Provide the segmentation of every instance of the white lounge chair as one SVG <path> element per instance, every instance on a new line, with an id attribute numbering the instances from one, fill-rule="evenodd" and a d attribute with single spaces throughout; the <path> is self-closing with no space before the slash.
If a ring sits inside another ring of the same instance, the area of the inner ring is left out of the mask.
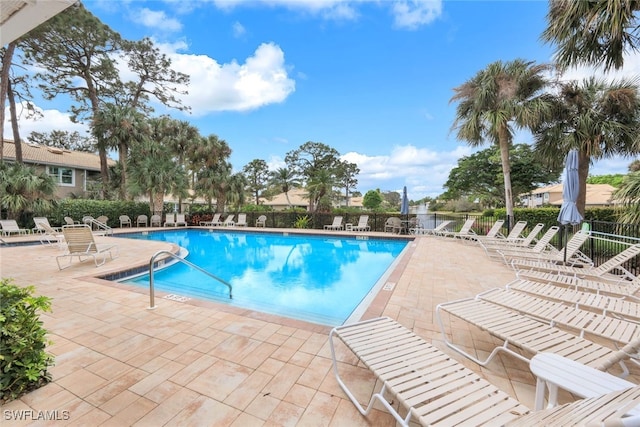
<path id="1" fill-rule="evenodd" d="M 370 226 L 368 225 L 369 215 L 360 215 L 359 220 L 357 224 L 352 226 L 350 231 L 370 231 Z"/>
<path id="2" fill-rule="evenodd" d="M 15 220 L 0 220 L 0 227 L 2 230 L 2 236 L 21 235 L 25 235 L 29 233 L 29 229 L 21 229 Z"/>
<path id="3" fill-rule="evenodd" d="M 505 236 L 501 233 L 501 229 L 506 221 L 504 220 L 496 220 L 493 225 L 489 230 L 486 235 L 480 235 L 474 236 L 474 240 L 487 240 L 489 241 L 497 239 L 505 239 Z M 526 226 L 526 221 L 525 224 Z"/>
<path id="4" fill-rule="evenodd" d="M 552 253 L 530 253 L 526 251 L 499 251 L 512 267 L 517 271 L 523 269 L 532 269 L 537 263 L 564 263 L 566 258 L 567 265 L 574 265 L 591 266 L 594 262 L 578 249 L 588 240 L 590 233 L 580 230 L 572 236 L 563 248 Z"/>
<path id="5" fill-rule="evenodd" d="M 559 274 L 533 270 L 531 271 L 520 271 L 516 273 L 519 278 L 543 283 L 552 285 L 556 287 L 562 287 L 592 293 L 598 295 L 607 295 L 622 298 L 629 298 L 640 299 L 640 275 L 633 280 L 615 280 L 611 281 L 604 278 L 599 278 L 596 280 L 589 280 L 574 276 L 563 274 Z"/>
<path id="6" fill-rule="evenodd" d="M 40 234 L 40 243 L 45 244 L 53 245 L 54 243 L 61 247 L 64 242 L 64 236 L 60 228 L 55 228 L 51 227 L 48 221 L 40 221 L 39 218 L 33 218 L 36 224 Z"/>
<path id="7" fill-rule="evenodd" d="M 635 321 L 631 321 L 610 316 L 603 313 L 597 313 L 557 301 L 518 291 L 511 288 L 494 288 L 478 294 L 475 298 L 514 310 L 527 316 L 545 321 L 552 325 L 575 331 L 581 336 L 589 335 L 611 341 L 616 344 L 627 344 L 640 334 L 640 324 Z"/>
<path id="8" fill-rule="evenodd" d="M 603 420 L 632 420 L 633 416 L 622 418 L 637 406 L 640 395 L 640 386 L 622 391 L 613 392 L 602 397 L 583 400 L 545 410 L 534 412 L 397 322 L 389 318 L 377 318 L 365 321 L 333 328 L 329 336 L 334 374 L 339 385 L 362 415 L 367 416 L 377 401 L 386 408 L 401 426 L 409 426 L 415 419 L 421 426 L 494 425 L 538 426 L 547 425 L 582 425 L 587 422 L 599 422 Z M 343 355 L 342 344 L 357 357 L 358 361 L 372 373 L 381 385 L 381 389 L 373 394 L 366 408 L 362 406 L 341 377 L 340 370 L 346 370 L 353 362 L 338 361 L 338 354 Z M 564 424 L 553 423 L 557 419 L 565 419 Z M 395 407 L 395 401 L 400 408 L 404 415 Z"/>
<path id="9" fill-rule="evenodd" d="M 342 230 L 343 228 L 343 223 L 342 225 L 343 217 L 341 216 L 335 216 L 333 219 L 333 223 L 329 225 L 324 225 L 324 230 Z"/>
<path id="10" fill-rule="evenodd" d="M 418 234 L 425 235 L 437 235 L 442 232 L 450 231 L 446 228 L 454 221 L 449 220 L 445 220 L 440 222 L 437 226 L 431 229 L 424 228 L 414 229 L 410 229 L 409 232 L 413 234 L 420 235 Z"/>
<path id="11" fill-rule="evenodd" d="M 256 223 L 256 227 L 266 227 L 266 222 L 267 218 L 266 215 L 261 215 L 257 218 Z"/>
<path id="12" fill-rule="evenodd" d="M 527 280 L 517 279 L 507 284 L 506 288 L 515 290 L 519 292 L 533 295 L 542 298 L 565 303 L 565 304 L 599 313 L 611 315 L 623 319 L 629 319 L 636 322 L 640 321 L 640 298 L 631 298 L 619 295 L 613 296 L 605 295 L 592 292 L 585 290 L 560 286 L 549 283 L 543 283 Z M 626 286 L 621 284 L 619 287 Z M 636 290 L 640 288 L 636 286 Z"/>
<path id="13" fill-rule="evenodd" d="M 173 213 L 167 213 L 165 216 L 164 228 L 165 227 L 171 226 L 174 227 L 176 226 L 175 214 Z"/>
<path id="14" fill-rule="evenodd" d="M 52 230 L 61 233 L 61 228 L 59 227 L 53 227 L 51 226 L 47 217 L 35 217 L 33 218 L 34 224 L 34 228 L 31 230 L 35 233 L 42 233 L 47 231 L 47 227 Z"/>
<path id="15" fill-rule="evenodd" d="M 92 231 L 89 225 L 73 225 L 63 226 L 62 230 L 67 247 L 67 251 L 65 254 L 55 257 L 60 270 L 70 266 L 74 257 L 78 257 L 79 261 L 81 262 L 89 258 L 93 258 L 95 265 L 100 266 L 106 263 L 107 255 L 112 259 L 118 256 L 117 245 L 100 245 L 96 244 Z M 69 258 L 69 263 L 63 267 L 60 261 L 65 258 Z"/>
<path id="16" fill-rule="evenodd" d="M 186 227 L 188 225 L 185 214 L 176 214 L 175 226 L 177 227 L 180 226 L 184 226 Z"/>
<path id="17" fill-rule="evenodd" d="M 515 260 L 511 264 L 519 270 L 530 270 L 543 271 L 574 276 L 582 278 L 595 279 L 607 278 L 611 280 L 634 279 L 635 275 L 624 268 L 623 264 L 639 255 L 640 253 L 640 244 L 636 244 L 630 246 L 623 251 L 612 257 L 597 267 L 589 266 L 590 265 L 578 267 L 549 262 L 531 262 Z M 619 274 L 613 273 L 616 270 Z"/>
<path id="18" fill-rule="evenodd" d="M 234 221 L 235 215 L 233 214 L 229 214 L 225 219 L 222 225 L 226 227 L 231 227 L 235 226 L 235 222 Z"/>
<path id="19" fill-rule="evenodd" d="M 530 246 L 536 239 L 539 233 L 541 232 L 545 225 L 542 223 L 537 223 L 526 236 L 522 238 L 518 237 L 511 238 L 508 236 L 505 238 L 479 240 L 479 242 L 488 254 L 495 252 L 500 249 L 505 250 L 513 249 L 517 250 L 530 248 Z"/>
<path id="20" fill-rule="evenodd" d="M 240 213 L 239 215 L 238 213 L 238 218 L 236 222 L 235 221 L 235 226 L 244 227 L 246 227 L 247 226 L 246 215 L 245 213 Z"/>
<path id="21" fill-rule="evenodd" d="M 436 308 L 436 317 L 444 340 L 449 347 L 478 364 L 485 367 L 499 352 L 504 352 L 528 363 L 530 359 L 526 356 L 544 352 L 555 352 L 571 359 L 604 371 L 619 363 L 624 372 L 629 373 L 624 362 L 640 351 L 640 335 L 617 351 L 543 322 L 521 314 L 514 310 L 472 297 L 438 304 Z M 447 313 L 477 327 L 502 340 L 503 345 L 497 345 L 483 361 L 452 342 L 446 332 L 443 320 L 443 313 Z M 514 346 L 522 351 L 517 351 Z"/>
<path id="22" fill-rule="evenodd" d="M 472 230 L 472 228 L 475 222 L 475 218 L 468 218 L 457 232 L 444 230 L 437 233 L 437 236 L 442 237 L 449 237 L 458 238 L 466 240 L 473 238 L 478 235 Z"/>
<path id="23" fill-rule="evenodd" d="M 221 213 L 215 213 L 210 221 L 200 221 L 199 224 L 201 226 L 220 226 L 222 225 L 222 221 L 220 221 L 220 219 Z"/>

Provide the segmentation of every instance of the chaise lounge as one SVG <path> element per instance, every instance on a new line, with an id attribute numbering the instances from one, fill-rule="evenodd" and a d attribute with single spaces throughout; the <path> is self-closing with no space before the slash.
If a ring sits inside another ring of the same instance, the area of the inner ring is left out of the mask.
<path id="1" fill-rule="evenodd" d="M 333 328 L 329 336 L 329 341 L 335 377 L 339 385 L 362 415 L 368 416 L 376 402 L 382 404 L 402 426 L 409 426 L 413 419 L 423 426 L 486 425 L 507 425 L 526 426 L 541 425 L 598 425 L 603 422 L 634 423 L 640 422 L 638 415 L 624 416 L 637 406 L 640 398 L 640 386 L 535 412 L 519 402 L 394 320 L 382 317 Z M 374 393 L 365 409 L 343 381 L 339 371 L 346 369 L 345 362 L 338 361 L 338 354 L 343 354 L 342 348 L 336 349 L 340 342 L 368 369 L 372 372 L 381 385 L 380 390 Z M 394 408 L 393 402 L 398 402 L 399 408 Z"/>
<path id="2" fill-rule="evenodd" d="M 67 253 L 55 257 L 60 270 L 70 267 L 74 257 L 78 257 L 78 261 L 82 262 L 86 259 L 93 258 L 96 267 L 105 264 L 108 255 L 113 260 L 118 254 L 118 250 L 117 245 L 98 245 L 95 241 L 90 225 L 71 225 L 63 226 L 62 230 L 67 246 Z M 65 258 L 69 259 L 68 265 L 63 266 L 60 261 Z"/>

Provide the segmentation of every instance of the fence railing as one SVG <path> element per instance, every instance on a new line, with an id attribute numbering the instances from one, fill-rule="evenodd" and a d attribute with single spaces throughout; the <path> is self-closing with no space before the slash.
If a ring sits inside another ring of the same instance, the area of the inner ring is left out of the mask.
<path id="1" fill-rule="evenodd" d="M 626 248 L 630 244 L 640 243 L 640 224 L 625 224 L 591 220 L 586 222 L 592 232 L 591 237 L 580 250 L 591 258 L 595 265 L 599 265 Z M 247 223 L 251 226 L 255 225 L 257 218 L 262 215 L 267 216 L 266 227 L 277 228 L 290 228 L 294 227 L 299 218 L 307 216 L 309 220 L 306 228 L 317 229 L 323 229 L 325 225 L 331 225 L 336 214 L 328 213 L 312 213 L 280 212 L 261 212 L 247 213 Z M 384 232 L 387 219 L 391 217 L 396 217 L 406 221 L 417 216 L 388 213 L 368 213 L 371 231 Z M 449 220 L 453 221 L 453 228 L 460 227 L 472 215 L 464 214 L 429 212 L 427 221 L 434 226 L 442 221 Z M 561 226 L 561 232 L 556 235 L 550 244 L 560 249 L 571 236 L 580 229 L 582 225 L 572 226 Z M 476 219 L 473 229 L 476 233 L 481 235 L 486 234 L 498 218 L 489 216 L 473 215 Z M 640 256 L 625 263 L 624 268 L 636 275 L 640 274 Z M 343 218 L 343 224 L 349 223 L 357 224 L 361 213 L 340 213 Z M 503 235 L 507 235 L 512 225 L 506 221 L 501 231 Z M 535 224 L 530 222 L 525 230 L 524 234 L 528 233 Z M 545 224 L 545 229 L 559 223 L 555 222 Z M 199 215 L 200 220 L 207 220 L 206 216 Z"/>

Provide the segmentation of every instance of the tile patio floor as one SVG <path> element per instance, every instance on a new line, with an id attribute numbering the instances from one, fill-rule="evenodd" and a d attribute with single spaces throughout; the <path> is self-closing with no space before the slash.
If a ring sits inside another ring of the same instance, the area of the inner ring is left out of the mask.
<path id="1" fill-rule="evenodd" d="M 46 246 L 0 247 L 0 277 L 11 278 L 19 285 L 36 284 L 38 293 L 52 298 L 52 312 L 41 315 L 52 343 L 48 349 L 56 358 L 51 383 L 2 407 L 2 425 L 21 426 L 62 425 L 87 426 L 395 426 L 393 418 L 384 410 L 374 411 L 367 419 L 360 415 L 336 383 L 331 367 L 327 327 L 229 307 L 213 303 L 179 302 L 163 299 L 156 293 L 156 310 L 149 310 L 148 291 L 102 281 L 91 276 L 146 264 L 155 251 L 173 248 L 168 243 L 100 237 L 102 241 L 116 240 L 121 256 L 97 269 L 91 260 L 59 272 L 55 259 L 59 249 Z M 413 241 L 387 280 L 393 290 L 381 290 L 363 318 L 385 315 L 394 318 L 528 406 L 532 408 L 535 381 L 526 364 L 507 356 L 501 356 L 483 369 L 444 346 L 434 315 L 437 303 L 474 295 L 492 287 L 503 286 L 514 278 L 514 273 L 505 265 L 490 261 L 479 246 L 424 236 Z M 368 371 L 354 365 L 355 359 L 342 353 L 344 374 L 362 403 L 367 403 L 374 384 Z M 448 326 L 457 341 L 486 356 L 491 337 L 460 322 Z M 56 411 L 66 419 L 53 422 L 8 419 L 8 415 L 20 410 Z M 640 382 L 640 376 L 634 369 L 631 381 Z"/>

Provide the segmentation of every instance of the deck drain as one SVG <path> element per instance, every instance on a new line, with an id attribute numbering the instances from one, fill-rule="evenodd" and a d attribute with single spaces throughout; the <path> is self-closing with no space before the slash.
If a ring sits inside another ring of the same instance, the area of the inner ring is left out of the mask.
<path id="1" fill-rule="evenodd" d="M 173 294 L 169 294 L 167 295 L 166 295 L 162 298 L 166 299 L 179 302 L 185 302 L 189 300 L 190 300 L 190 298 L 178 295 Z"/>
<path id="2" fill-rule="evenodd" d="M 393 282 L 388 282 L 383 286 L 383 290 L 388 291 L 392 291 L 394 289 L 395 285 L 395 283 Z"/>

